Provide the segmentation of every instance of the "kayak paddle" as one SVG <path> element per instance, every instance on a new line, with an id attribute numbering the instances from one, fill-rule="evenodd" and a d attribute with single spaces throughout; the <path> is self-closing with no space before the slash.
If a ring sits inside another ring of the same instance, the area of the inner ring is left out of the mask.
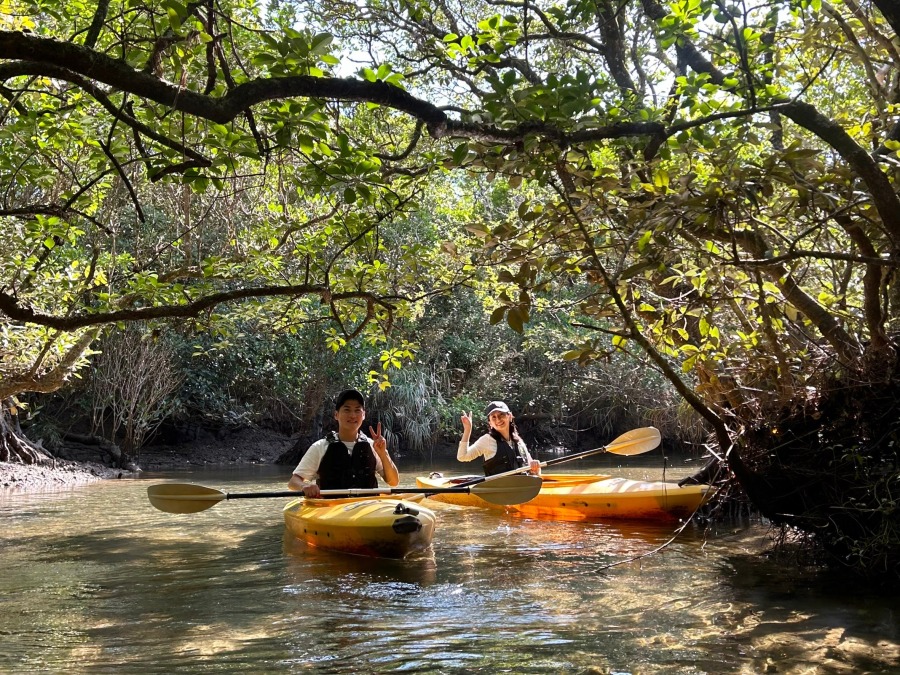
<path id="1" fill-rule="evenodd" d="M 385 488 L 330 490 L 321 490 L 321 496 L 343 497 L 372 496 L 394 494 L 472 493 L 489 502 L 500 505 L 518 504 L 531 500 L 539 493 L 542 482 L 538 476 L 511 475 L 499 480 L 491 480 L 489 485 L 460 486 L 451 488 Z M 297 498 L 302 496 L 302 492 L 290 491 L 239 493 L 229 493 L 199 485 L 187 483 L 163 483 L 148 486 L 148 497 L 154 507 L 164 512 L 182 514 L 199 512 L 210 508 L 221 501 L 232 499 L 287 497 Z"/>
<path id="2" fill-rule="evenodd" d="M 541 468 L 564 462 L 570 461 L 605 452 L 625 456 L 631 456 L 645 453 L 657 448 L 661 441 L 660 432 L 654 427 L 644 427 L 631 430 L 621 435 L 605 446 L 545 461 L 540 463 Z M 530 468 L 526 466 L 505 472 L 461 483 L 458 487 L 472 486 L 485 482 L 492 482 L 497 479 L 527 472 Z"/>

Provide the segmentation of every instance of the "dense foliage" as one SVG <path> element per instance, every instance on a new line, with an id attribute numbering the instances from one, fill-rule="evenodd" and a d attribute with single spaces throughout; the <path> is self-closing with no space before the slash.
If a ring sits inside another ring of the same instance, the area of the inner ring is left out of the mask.
<path id="1" fill-rule="evenodd" d="M 432 390 L 439 343 L 461 364 L 483 345 L 503 340 L 509 370 L 529 374 L 501 393 L 515 392 L 522 407 L 552 408 L 552 388 L 530 381 L 536 372 L 571 377 L 554 359 L 563 353 L 571 365 L 622 364 L 623 355 L 654 369 L 710 429 L 715 450 L 739 486 L 772 521 L 808 532 L 834 560 L 866 574 L 896 576 L 900 568 L 898 358 L 900 203 L 896 190 L 900 92 L 899 14 L 893 1 L 776 0 L 757 5 L 712 0 L 567 2 L 370 0 L 354 3 L 279 0 L 262 7 L 248 0 L 104 0 L 97 3 L 7 0 L 0 29 L 0 173 L 2 177 L 0 281 L 0 399 L 57 390 L 88 355 L 104 326 L 178 318 L 181 329 L 209 330 L 223 349 L 239 331 L 322 337 L 329 350 L 361 338 L 372 351 L 367 379 L 389 392 L 387 373 L 422 351 L 421 371 L 404 375 L 409 390 Z M 439 327 L 438 303 L 473 302 L 524 337 L 513 341 L 490 327 L 474 335 Z M 322 371 L 311 362 L 288 364 L 298 374 Z M 424 414 L 397 396 L 406 417 Z M 443 424 L 435 417 L 418 436 Z"/>

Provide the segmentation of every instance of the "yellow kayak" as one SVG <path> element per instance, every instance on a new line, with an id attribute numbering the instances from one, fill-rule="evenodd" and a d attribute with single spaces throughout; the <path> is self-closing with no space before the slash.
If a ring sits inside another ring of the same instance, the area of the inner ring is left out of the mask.
<path id="1" fill-rule="evenodd" d="M 283 510 L 286 527 L 291 534 L 311 546 L 350 554 L 399 559 L 417 551 L 425 550 L 432 542 L 435 524 L 435 515 L 431 510 L 415 502 L 416 498 L 406 499 L 371 497 L 362 497 L 337 499 L 296 499 L 287 504 Z"/>
<path id="2" fill-rule="evenodd" d="M 692 485 L 680 487 L 675 483 L 632 480 L 603 475 L 542 474 L 543 484 L 538 495 L 527 502 L 506 507 L 493 505 L 470 493 L 437 494 L 428 496 L 432 499 L 459 505 L 506 509 L 515 514 L 535 518 L 572 521 L 592 519 L 615 519 L 674 520 L 687 518 L 711 497 L 714 489 L 705 485 Z M 417 486 L 424 488 L 435 487 L 451 487 L 478 477 L 445 478 L 438 475 L 434 477 L 416 477 Z"/>

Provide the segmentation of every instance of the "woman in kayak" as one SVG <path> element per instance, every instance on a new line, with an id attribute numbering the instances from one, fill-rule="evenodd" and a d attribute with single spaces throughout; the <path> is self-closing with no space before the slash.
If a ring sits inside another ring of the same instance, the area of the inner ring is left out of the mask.
<path id="1" fill-rule="evenodd" d="M 483 435 L 470 445 L 469 441 L 472 429 L 472 412 L 462 414 L 461 419 L 464 431 L 459 444 L 457 457 L 458 461 L 470 461 L 483 456 L 485 476 L 489 476 L 529 466 L 530 473 L 540 475 L 540 462 L 532 458 L 516 427 L 513 416 L 508 406 L 503 401 L 492 401 L 487 406 L 485 412 L 490 428 L 489 432 Z"/>
<path id="2" fill-rule="evenodd" d="M 376 475 L 380 475 L 391 487 L 399 485 L 399 473 L 387 450 L 385 438 L 381 435 L 381 423 L 374 429 L 369 427 L 371 438 L 359 432 L 365 418 L 364 397 L 358 390 L 350 389 L 340 393 L 336 399 L 334 417 L 338 424 L 338 430 L 312 444 L 303 456 L 294 471 L 288 484 L 289 489 L 303 492 L 304 496 L 312 498 L 320 497 L 320 490 L 343 490 L 355 488 L 378 488 Z"/>

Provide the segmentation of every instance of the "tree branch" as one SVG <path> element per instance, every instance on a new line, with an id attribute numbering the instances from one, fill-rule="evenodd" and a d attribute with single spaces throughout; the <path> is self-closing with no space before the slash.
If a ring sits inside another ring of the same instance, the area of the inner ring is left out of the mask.
<path id="1" fill-rule="evenodd" d="M 96 338 L 99 333 L 100 329 L 96 327 L 87 331 L 71 346 L 58 364 L 49 371 L 41 375 L 27 375 L 8 377 L 0 380 L 0 400 L 28 391 L 32 392 L 49 393 L 56 391 L 61 388 L 72 372 L 85 351 Z"/>
<path id="2" fill-rule="evenodd" d="M 126 112 L 116 108 L 105 93 L 90 80 L 64 66 L 25 61 L 18 61 L 0 65 L 0 80 L 20 75 L 34 75 L 50 77 L 67 81 L 80 87 L 92 96 L 114 117 L 148 137 L 173 150 L 207 166 L 211 166 L 211 161 L 191 148 L 158 133 L 154 130 L 136 119 Z M 2 32 L 0 32 L 0 42 L 2 42 Z M 138 76 L 137 71 L 129 71 Z M 144 76 L 154 80 L 152 76 Z"/>
<path id="3" fill-rule="evenodd" d="M 110 0 L 98 0 L 93 18 L 87 34 L 85 38 L 84 46 L 89 49 L 94 49 L 107 16 L 109 8 Z"/>
<path id="4" fill-rule="evenodd" d="M 539 122 L 528 122 L 508 128 L 451 120 L 442 109 L 427 101 L 417 98 L 400 88 L 382 81 L 371 82 L 352 78 L 297 76 L 254 79 L 236 86 L 220 98 L 207 96 L 162 80 L 149 73 L 137 71 L 125 63 L 70 43 L 14 32 L 0 31 L 0 58 L 24 59 L 0 65 L 0 80 L 20 75 L 42 75 L 70 82 L 90 92 L 113 114 L 155 140 L 197 161 L 208 161 L 196 152 L 160 135 L 126 114 L 116 111 L 93 81 L 130 93 L 181 112 L 222 124 L 230 122 L 256 104 L 266 101 L 298 97 L 318 98 L 342 101 L 374 103 L 406 113 L 424 123 L 432 138 L 463 137 L 489 143 L 514 144 L 533 134 L 539 134 L 565 142 L 582 142 L 644 134 L 657 135 L 663 127 L 655 123 L 621 123 L 576 133 L 567 138 L 557 127 Z M 86 79 L 83 73 L 89 73 L 91 80 Z"/>
<path id="5" fill-rule="evenodd" d="M 362 291 L 332 293 L 326 286 L 302 284 L 301 285 L 250 287 L 215 293 L 182 305 L 145 307 L 77 315 L 57 316 L 42 313 L 19 303 L 15 296 L 5 292 L 0 292 L 0 311 L 14 321 L 45 326 L 65 331 L 72 331 L 80 328 L 124 321 L 137 321 L 167 318 L 195 318 L 205 311 L 220 304 L 250 298 L 279 297 L 294 297 L 308 295 L 318 295 L 324 302 L 354 299 L 361 299 L 390 308 L 389 299 Z M 404 299 L 399 297 L 391 299 Z"/>

